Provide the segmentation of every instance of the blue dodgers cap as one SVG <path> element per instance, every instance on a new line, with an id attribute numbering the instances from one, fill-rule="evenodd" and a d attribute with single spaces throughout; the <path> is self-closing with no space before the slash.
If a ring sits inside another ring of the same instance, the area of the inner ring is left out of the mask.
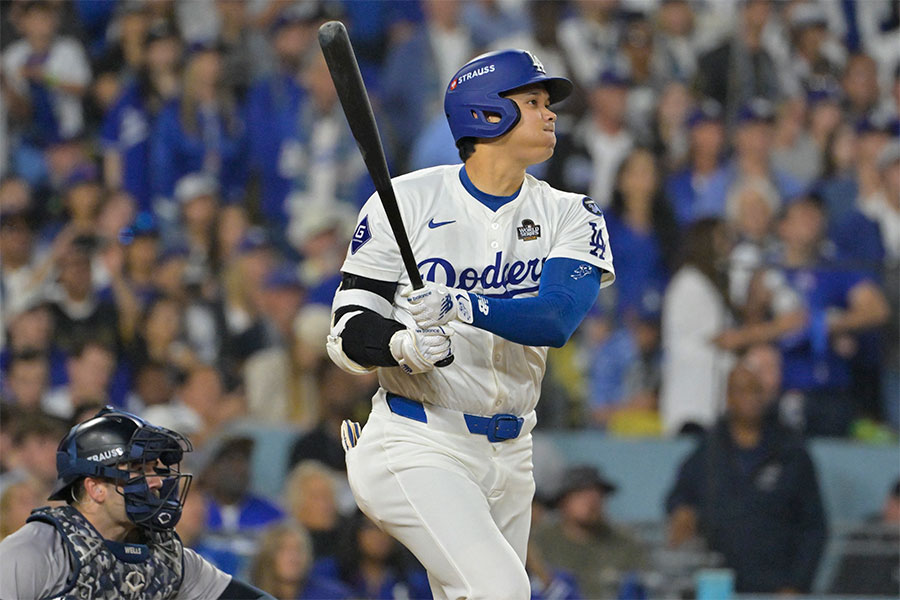
<path id="1" fill-rule="evenodd" d="M 264 229 L 257 227 L 251 227 L 245 233 L 236 246 L 236 252 L 240 255 L 242 255 L 262 249 L 270 248 L 272 245 L 270 240 Z"/>
<path id="2" fill-rule="evenodd" d="M 125 245 L 130 245 L 137 237 L 153 237 L 158 238 L 160 234 L 160 229 L 155 217 L 152 212 L 143 211 L 138 214 L 130 225 L 121 229 L 118 235 L 119 242 Z"/>
<path id="3" fill-rule="evenodd" d="M 722 123 L 723 119 L 723 110 L 721 104 L 715 100 L 710 98 L 704 98 L 689 114 L 684 123 L 689 130 L 703 123 L 712 122 Z"/>
<path id="4" fill-rule="evenodd" d="M 164 248 L 159 254 L 157 258 L 157 265 L 163 265 L 173 260 L 183 258 L 187 258 L 190 254 L 190 249 L 184 244 L 178 243 Z"/>
<path id="5" fill-rule="evenodd" d="M 621 65 L 611 65 L 602 69 L 598 75 L 595 84 L 596 87 L 604 86 L 605 87 L 630 87 L 633 82 L 630 74 L 627 68 Z"/>
<path id="6" fill-rule="evenodd" d="M 775 110 L 773 104 L 767 99 L 758 97 L 750 100 L 741 107 L 738 113 L 738 120 L 739 124 L 744 124 L 752 122 L 758 122 L 773 123 L 775 120 Z"/>
<path id="7" fill-rule="evenodd" d="M 508 92 L 528 85 L 541 84 L 549 92 L 551 105 L 568 97 L 573 88 L 572 82 L 565 78 L 548 76 L 540 60 L 530 52 L 517 49 L 510 49 L 483 54 L 465 64 L 452 78 L 445 93 L 444 109 L 455 142 L 467 137 L 484 138 L 494 138 L 503 135 L 515 126 L 520 116 L 518 107 L 515 102 L 502 96 Z M 488 115 L 496 115 L 501 119 L 494 123 L 489 121 Z"/>
<path id="8" fill-rule="evenodd" d="M 818 104 L 827 102 L 832 103 L 839 103 L 842 97 L 840 88 L 835 81 L 829 78 L 821 77 L 811 81 L 806 94 L 806 100 L 808 105 L 812 107 Z"/>
<path id="9" fill-rule="evenodd" d="M 86 163 L 76 166 L 65 179 L 63 183 L 63 189 L 68 190 L 79 185 L 87 183 L 90 184 L 98 184 L 99 180 L 97 168 L 93 164 Z"/>
<path id="10" fill-rule="evenodd" d="M 300 290 L 305 289 L 299 277 L 297 270 L 293 265 L 283 264 L 269 271 L 264 278 L 263 283 L 263 289 L 267 290 L 282 289 L 293 289 Z"/>
<path id="11" fill-rule="evenodd" d="M 857 120 L 855 127 L 856 134 L 876 133 L 889 134 L 894 133 L 895 127 L 890 119 L 883 114 L 875 113 L 871 113 Z"/>

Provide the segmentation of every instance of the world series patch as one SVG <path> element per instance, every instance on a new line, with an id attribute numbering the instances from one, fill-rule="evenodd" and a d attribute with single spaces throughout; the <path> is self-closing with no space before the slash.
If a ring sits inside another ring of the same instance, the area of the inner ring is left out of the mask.
<path id="1" fill-rule="evenodd" d="M 517 233 L 518 239 L 525 241 L 530 241 L 539 238 L 541 234 L 541 226 L 535 224 L 531 219 L 526 219 L 522 221 L 522 225 L 517 228 Z"/>

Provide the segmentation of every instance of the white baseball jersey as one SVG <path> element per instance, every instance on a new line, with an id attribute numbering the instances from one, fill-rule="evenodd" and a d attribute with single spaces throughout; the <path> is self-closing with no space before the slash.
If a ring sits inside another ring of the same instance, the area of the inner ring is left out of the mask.
<path id="1" fill-rule="evenodd" d="M 494 211 L 470 194 L 460 182 L 460 165 L 427 168 L 392 180 L 403 221 L 423 279 L 490 297 L 519 298 L 537 295 L 544 260 L 552 258 L 567 258 L 582 261 L 602 270 L 601 286 L 611 285 L 615 277 L 604 217 L 594 201 L 581 195 L 557 190 L 527 174 L 518 196 Z M 524 346 L 455 320 L 449 325 L 455 332 L 451 339 L 455 362 L 450 366 L 411 376 L 396 367 L 377 370 L 382 388 L 399 395 L 438 406 L 478 415 L 505 413 L 524 415 L 535 409 L 545 368 L 547 348 Z M 410 282 L 380 199 L 374 194 L 363 208 L 342 271 L 370 278 L 399 283 L 397 293 Z M 415 323 L 407 312 L 395 307 L 392 317 L 411 327 Z M 486 310 L 483 304 L 474 310 Z"/>

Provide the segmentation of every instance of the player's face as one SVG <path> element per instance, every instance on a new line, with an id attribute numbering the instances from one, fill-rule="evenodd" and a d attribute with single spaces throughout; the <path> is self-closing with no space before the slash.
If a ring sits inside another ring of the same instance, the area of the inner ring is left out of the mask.
<path id="1" fill-rule="evenodd" d="M 503 139 L 510 152 L 528 165 L 539 163 L 551 158 L 556 143 L 555 126 L 557 115 L 549 109 L 550 101 L 549 94 L 543 86 L 537 85 L 522 88 L 505 96 L 517 103 L 521 116 L 519 122 Z"/>

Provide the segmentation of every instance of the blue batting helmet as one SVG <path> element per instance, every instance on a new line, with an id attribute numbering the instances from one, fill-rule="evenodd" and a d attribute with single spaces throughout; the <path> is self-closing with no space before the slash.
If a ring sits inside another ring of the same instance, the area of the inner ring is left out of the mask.
<path id="1" fill-rule="evenodd" d="M 502 96 L 506 92 L 531 84 L 543 84 L 549 93 L 551 104 L 565 99 L 573 89 L 573 82 L 561 77 L 548 77 L 540 61 L 532 53 L 522 50 L 512 49 L 486 53 L 468 62 L 454 75 L 445 94 L 444 108 L 455 142 L 467 137 L 486 138 L 500 137 L 514 127 L 520 117 L 519 109 L 515 102 Z M 489 123 L 486 114 L 493 114 L 500 117 L 499 122 Z"/>
<path id="2" fill-rule="evenodd" d="M 69 500 L 72 486 L 84 477 L 105 478 L 114 481 L 124 498 L 127 517 L 137 525 L 157 530 L 173 528 L 179 520 L 192 475 L 180 472 L 180 463 L 184 453 L 193 450 L 190 441 L 177 432 L 150 424 L 136 415 L 106 406 L 92 418 L 72 428 L 60 443 L 57 453 L 57 465 L 58 479 L 49 500 Z M 147 480 L 147 475 L 161 479 L 160 488 L 152 490 Z"/>

